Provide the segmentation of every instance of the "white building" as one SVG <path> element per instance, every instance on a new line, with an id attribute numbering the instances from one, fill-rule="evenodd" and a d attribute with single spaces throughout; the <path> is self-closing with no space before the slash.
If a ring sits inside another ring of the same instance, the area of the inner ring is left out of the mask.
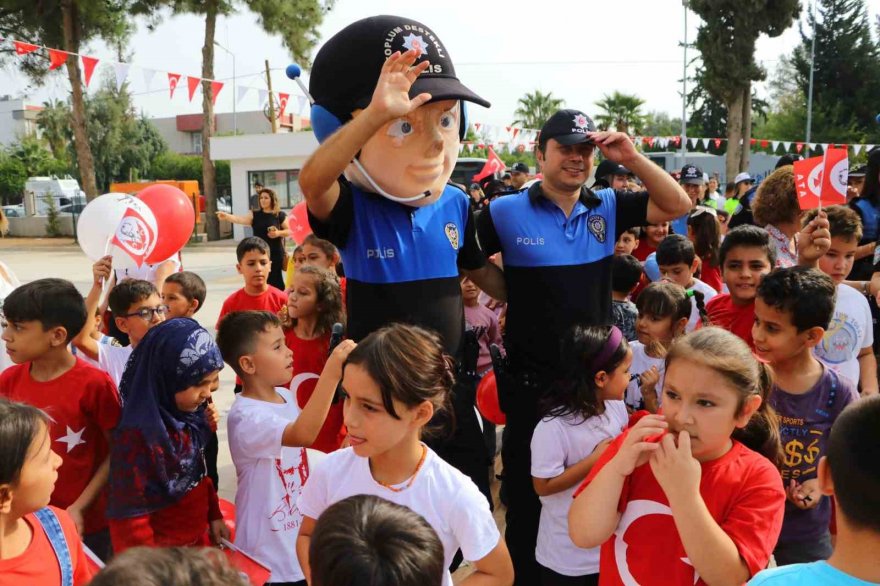
<path id="1" fill-rule="evenodd" d="M 0 97 L 0 148 L 16 143 L 25 136 L 38 134 L 36 122 L 37 115 L 43 108 L 42 106 L 32 105 L 21 99 L 15 99 L 7 95 Z"/>
<path id="2" fill-rule="evenodd" d="M 202 154 L 202 144 L 203 114 L 187 114 L 164 118 L 154 118 L 150 120 L 167 143 L 170 150 L 182 154 Z M 226 112 L 215 115 L 215 135 L 232 134 L 236 132 L 241 135 L 267 134 L 272 132 L 270 122 L 261 110 L 232 113 Z M 279 121 L 278 133 L 290 133 L 309 128 L 309 120 L 295 114 L 286 113 Z"/>
<path id="3" fill-rule="evenodd" d="M 232 214 L 245 215 L 248 211 L 253 190 L 253 185 L 257 182 L 275 191 L 279 197 L 281 208 L 286 212 L 302 200 L 298 182 L 299 172 L 306 160 L 319 146 L 313 133 L 309 131 L 271 134 L 257 134 L 211 138 L 211 159 L 216 160 L 228 160 L 230 164 L 230 173 L 232 204 Z M 233 235 L 236 240 L 243 239 L 245 232 L 242 226 L 234 224 Z"/>

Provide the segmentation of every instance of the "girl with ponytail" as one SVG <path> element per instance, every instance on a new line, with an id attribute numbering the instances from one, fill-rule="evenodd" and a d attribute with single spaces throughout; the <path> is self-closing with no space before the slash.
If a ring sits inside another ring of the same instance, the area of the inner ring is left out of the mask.
<path id="1" fill-rule="evenodd" d="M 779 431 L 775 414 L 766 400 L 772 384 L 765 367 L 756 361 L 746 343 L 728 331 L 708 326 L 678 339 L 667 354 L 661 413 L 644 416 L 608 447 L 578 491 L 568 517 L 571 538 L 580 548 L 601 546 L 600 573 L 610 583 L 657 583 L 657 576 L 663 576 L 663 583 L 677 585 L 744 583 L 768 564 L 781 529 L 786 497 L 776 464 L 780 456 Z"/>

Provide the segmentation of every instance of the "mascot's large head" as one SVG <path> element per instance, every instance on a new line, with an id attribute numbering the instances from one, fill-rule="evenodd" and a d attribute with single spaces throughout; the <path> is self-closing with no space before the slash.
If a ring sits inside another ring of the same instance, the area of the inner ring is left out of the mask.
<path id="1" fill-rule="evenodd" d="M 353 23 L 328 40 L 317 54 L 311 71 L 309 91 L 314 101 L 311 112 L 311 124 L 320 143 L 369 105 L 385 60 L 394 53 L 415 49 L 421 52 L 416 64 L 426 60 L 431 64 L 415 81 L 409 92 L 411 99 L 422 93 L 431 93 L 432 99 L 406 116 L 387 123 L 367 141 L 356 159 L 346 170 L 347 178 L 363 189 L 412 206 L 426 206 L 439 198 L 455 166 L 461 141 L 467 129 L 464 102 L 469 101 L 488 107 L 489 103 L 464 86 L 456 76 L 452 62 L 442 42 L 430 28 L 413 20 L 396 16 L 376 16 Z"/>

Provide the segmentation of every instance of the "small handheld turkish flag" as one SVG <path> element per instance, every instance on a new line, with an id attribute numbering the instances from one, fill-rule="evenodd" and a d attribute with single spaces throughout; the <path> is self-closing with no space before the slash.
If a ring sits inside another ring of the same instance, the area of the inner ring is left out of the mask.
<path id="1" fill-rule="evenodd" d="M 138 267 L 142 266 L 147 256 L 151 253 L 155 243 L 155 235 L 148 223 L 134 208 L 128 208 L 118 224 L 111 243 L 126 252 L 135 262 Z"/>
<path id="2" fill-rule="evenodd" d="M 823 157 L 814 157 L 812 158 L 795 161 L 793 165 L 795 178 L 795 185 L 800 209 L 805 210 L 818 208 L 821 204 L 820 196 L 821 192 L 823 161 Z"/>
<path id="3" fill-rule="evenodd" d="M 488 148 L 488 159 L 481 171 L 473 176 L 472 180 L 476 182 L 487 176 L 504 171 L 506 166 L 502 159 L 497 155 L 491 147 Z"/>
<path id="4" fill-rule="evenodd" d="M 848 152 L 846 148 L 836 148 L 832 147 L 825 150 L 823 165 L 823 177 L 821 191 L 821 199 L 825 205 L 845 204 L 848 178 Z"/>
<path id="5" fill-rule="evenodd" d="M 845 204 L 848 169 L 847 149 L 843 148 L 828 148 L 822 157 L 815 157 L 794 162 L 795 185 L 798 198 L 799 207 L 803 210 L 819 208 L 823 205 Z"/>

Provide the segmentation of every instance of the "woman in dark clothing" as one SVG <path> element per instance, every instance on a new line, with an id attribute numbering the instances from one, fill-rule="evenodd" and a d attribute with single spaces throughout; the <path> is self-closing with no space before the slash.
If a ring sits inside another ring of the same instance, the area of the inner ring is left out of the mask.
<path id="1" fill-rule="evenodd" d="M 264 187 L 258 194 L 259 211 L 249 210 L 246 216 L 238 216 L 222 212 L 217 212 L 218 219 L 228 221 L 233 223 L 252 227 L 255 236 L 266 241 L 270 249 L 271 271 L 267 283 L 283 291 L 285 287 L 283 277 L 284 238 L 290 236 L 289 221 L 285 212 L 281 211 L 277 195 L 273 190 Z"/>

